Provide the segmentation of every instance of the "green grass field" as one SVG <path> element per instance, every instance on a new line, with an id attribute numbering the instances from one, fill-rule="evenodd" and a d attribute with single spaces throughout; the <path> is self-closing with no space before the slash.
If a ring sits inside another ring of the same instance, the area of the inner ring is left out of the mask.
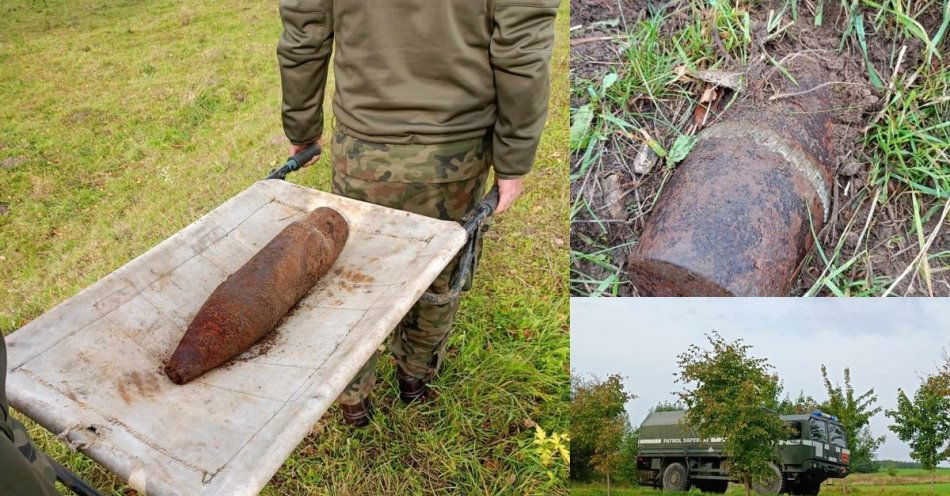
<path id="1" fill-rule="evenodd" d="M 885 471 L 869 474 L 852 474 L 847 479 L 847 493 L 841 480 L 830 480 L 823 485 L 820 495 L 839 496 L 847 495 L 861 496 L 882 495 L 905 496 L 930 494 L 930 472 L 918 469 L 897 469 L 895 477 Z M 620 486 L 612 488 L 610 495 L 615 496 L 637 496 L 677 494 L 687 494 L 697 496 L 705 493 L 694 490 L 687 493 L 669 493 L 645 487 Z M 606 484 L 578 484 L 572 486 L 570 492 L 571 496 L 607 496 Z M 937 469 L 937 482 L 934 488 L 934 494 L 950 494 L 950 468 Z M 744 490 L 740 485 L 732 484 L 726 495 L 737 496 L 745 494 Z"/>
<path id="2" fill-rule="evenodd" d="M 841 487 L 833 487 L 823 488 L 820 494 L 830 496 L 842 496 L 846 494 L 856 496 L 874 496 L 878 495 L 897 496 L 913 496 L 930 494 L 930 484 L 911 484 L 906 485 L 854 486 L 849 486 L 849 493 L 844 493 Z M 625 496 L 672 495 L 676 494 L 698 496 L 705 493 L 698 492 L 678 493 L 670 493 L 647 488 L 617 488 L 610 492 L 610 496 Z M 606 486 L 578 486 L 571 489 L 570 494 L 574 496 L 607 496 Z M 950 484 L 937 484 L 935 488 L 934 494 L 950 494 Z M 730 496 L 740 496 L 746 493 L 740 486 L 732 486 L 726 494 Z"/>
<path id="3" fill-rule="evenodd" d="M 0 4 L 0 275 L 0 332 L 8 334 L 161 241 L 262 177 L 287 156 L 279 118 L 280 93 L 275 48 L 280 28 L 276 2 L 248 0 L 230 2 L 9 0 Z M 565 432 L 568 392 L 567 205 L 568 72 L 567 3 L 561 10 L 549 126 L 543 138 L 535 172 L 528 177 L 526 194 L 511 211 L 498 218 L 489 234 L 475 288 L 464 299 L 445 368 L 435 385 L 441 395 L 434 403 L 406 408 L 396 398 L 392 362 L 383 359 L 379 387 L 373 397 L 379 412 L 372 426 L 352 434 L 332 408 L 264 490 L 265 495 L 334 494 L 563 494 L 564 463 L 557 457 L 546 467 L 535 449 L 533 421 L 549 432 Z M 45 450 L 109 495 L 132 494 L 124 485 L 87 457 L 72 452 L 32 422 L 31 433 Z M 291 177 L 293 181 L 324 191 L 330 186 L 326 156 L 318 164 Z"/>

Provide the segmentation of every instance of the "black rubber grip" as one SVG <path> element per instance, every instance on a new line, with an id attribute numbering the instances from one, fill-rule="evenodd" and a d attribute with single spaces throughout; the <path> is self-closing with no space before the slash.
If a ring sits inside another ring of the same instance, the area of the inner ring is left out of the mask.
<path id="1" fill-rule="evenodd" d="M 311 144 L 288 159 L 282 167 L 272 170 L 265 179 L 285 179 L 287 175 L 301 168 L 321 153 L 321 149 L 319 145 L 315 144 Z"/>

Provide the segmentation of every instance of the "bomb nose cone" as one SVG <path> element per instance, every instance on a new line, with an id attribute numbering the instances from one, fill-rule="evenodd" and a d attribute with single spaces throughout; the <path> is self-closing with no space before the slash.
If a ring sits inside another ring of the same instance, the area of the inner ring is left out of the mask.
<path id="1" fill-rule="evenodd" d="M 163 370 L 173 383 L 180 385 L 186 382 L 178 371 L 172 367 L 166 366 Z"/>
<path id="2" fill-rule="evenodd" d="M 179 344 L 172 356 L 164 367 L 164 371 L 171 381 L 179 385 L 184 384 L 201 374 L 199 365 L 203 362 L 200 356 L 191 344 L 186 342 Z"/>

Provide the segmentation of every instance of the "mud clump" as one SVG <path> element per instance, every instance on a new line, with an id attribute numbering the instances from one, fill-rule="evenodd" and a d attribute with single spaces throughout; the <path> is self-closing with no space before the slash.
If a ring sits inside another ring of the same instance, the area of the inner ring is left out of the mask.
<path id="1" fill-rule="evenodd" d="M 157 381 L 159 376 L 152 372 L 147 373 L 135 371 L 124 375 L 117 381 L 116 388 L 120 396 L 126 404 L 131 404 L 136 396 L 150 398 L 159 392 L 159 386 Z"/>
<path id="2" fill-rule="evenodd" d="M 345 219 L 333 209 L 324 207 L 315 210 L 303 218 L 288 225 L 259 252 L 215 289 L 199 310 L 164 369 L 167 376 L 176 384 L 184 384 L 244 352 L 274 329 L 291 308 L 328 272 L 345 245 L 349 232 Z"/>

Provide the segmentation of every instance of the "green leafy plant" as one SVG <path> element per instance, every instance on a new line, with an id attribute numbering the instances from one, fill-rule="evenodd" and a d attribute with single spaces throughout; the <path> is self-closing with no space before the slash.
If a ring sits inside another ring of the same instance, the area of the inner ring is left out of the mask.
<path id="1" fill-rule="evenodd" d="M 936 477 L 936 468 L 941 462 L 950 458 L 950 386 L 950 380 L 944 373 L 926 378 L 911 400 L 902 389 L 898 391 L 897 408 L 885 413 L 895 422 L 888 428 L 897 434 L 899 439 L 907 443 L 911 448 L 910 456 L 931 473 L 931 489 L 930 494 L 934 494 L 934 488 Z"/>
<path id="2" fill-rule="evenodd" d="M 698 140 L 698 136 L 689 136 L 680 134 L 675 140 L 671 146 L 666 158 L 667 167 L 672 168 L 678 163 L 685 159 L 685 158 L 695 145 Z"/>
<path id="3" fill-rule="evenodd" d="M 786 434 L 786 428 L 775 411 L 781 387 L 777 376 L 770 374 L 771 367 L 765 359 L 750 356 L 751 347 L 740 339 L 730 343 L 716 333 L 706 335 L 710 348 L 705 349 L 693 344 L 677 358 L 680 371 L 676 380 L 685 385 L 678 398 L 687 406 L 685 421 L 704 439 L 719 437 L 725 438 L 724 453 L 730 458 L 730 475 L 744 484 L 747 495 L 751 493 L 752 484 L 774 476 L 772 465 L 778 444 Z"/>
<path id="4" fill-rule="evenodd" d="M 831 415 L 837 416 L 845 431 L 851 453 L 850 463 L 853 471 L 872 472 L 876 470 L 874 459 L 876 450 L 885 440 L 885 436 L 875 436 L 870 432 L 869 424 L 871 417 L 881 412 L 883 408 L 875 405 L 877 398 L 873 388 L 861 394 L 856 395 L 851 383 L 850 369 L 844 368 L 844 385 L 833 384 L 829 378 L 826 367 L 822 365 L 821 372 L 828 398 L 821 406 L 822 411 Z"/>
<path id="5" fill-rule="evenodd" d="M 567 434 L 553 432 L 549 435 L 542 427 L 536 424 L 535 427 L 534 450 L 540 463 L 544 468 L 550 480 L 553 482 L 566 479 L 569 471 L 570 461 L 570 454 L 569 447 L 570 439 Z"/>
<path id="6" fill-rule="evenodd" d="M 578 377 L 572 377 L 570 414 L 572 439 L 571 448 L 571 479 L 576 480 L 589 480 L 595 473 L 606 478 L 609 494 L 612 476 L 619 470 L 624 458 L 624 439 L 632 432 L 625 410 L 625 403 L 635 397 L 625 390 L 622 377 L 616 374 L 602 381 L 596 378 L 586 379 Z"/>

